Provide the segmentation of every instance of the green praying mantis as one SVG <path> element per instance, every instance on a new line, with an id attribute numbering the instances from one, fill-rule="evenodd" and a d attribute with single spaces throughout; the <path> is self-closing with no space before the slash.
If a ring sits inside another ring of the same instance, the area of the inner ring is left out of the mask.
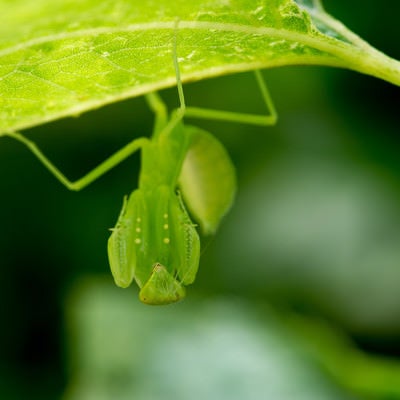
<path id="1" fill-rule="evenodd" d="M 235 194 L 236 184 L 234 167 L 225 149 L 213 135 L 197 127 L 185 124 L 184 119 L 189 118 L 208 119 L 266 126 L 276 124 L 277 114 L 260 71 L 254 71 L 256 80 L 269 113 L 265 115 L 246 114 L 186 106 L 177 56 L 175 39 L 172 51 L 180 106 L 170 113 L 158 93 L 146 94 L 147 103 L 155 115 L 154 129 L 150 138 L 142 137 L 133 140 L 78 180 L 70 181 L 43 153 L 33 142 L 18 132 L 9 132 L 4 134 L 24 144 L 62 184 L 71 190 L 79 191 L 137 151 L 141 149 L 141 168 L 138 186 L 129 197 L 124 198 L 122 209 L 108 241 L 108 254 L 110 266 L 116 285 L 126 289 L 134 279 L 140 288 L 139 297 L 143 303 L 156 305 L 173 303 L 185 297 L 185 286 L 194 282 L 199 265 L 200 243 L 197 225 L 192 222 L 191 216 L 196 220 L 202 233 L 206 235 L 215 233 L 221 219 L 230 208 Z"/>

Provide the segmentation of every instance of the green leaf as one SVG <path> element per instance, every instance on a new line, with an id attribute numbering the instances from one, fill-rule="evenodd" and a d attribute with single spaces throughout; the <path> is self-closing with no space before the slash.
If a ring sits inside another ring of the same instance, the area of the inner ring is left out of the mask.
<path id="1" fill-rule="evenodd" d="M 311 399 L 335 400 L 366 399 L 400 399 L 400 365 L 396 359 L 365 353 L 355 347 L 342 331 L 335 331 L 329 324 L 280 311 L 279 317 L 264 304 L 245 302 L 239 296 L 207 299 L 201 297 L 184 302 L 177 307 L 151 308 L 132 302 L 132 294 L 128 291 L 121 291 L 99 279 L 89 278 L 76 284 L 67 302 L 68 352 L 72 372 L 63 400 L 127 400 L 165 400 L 190 399 L 247 400 L 270 399 L 288 400 Z"/>
<path id="2" fill-rule="evenodd" d="M 183 82 L 247 70 L 296 64 L 315 64 L 348 68 L 400 84 L 400 64 L 372 48 L 323 11 L 319 1 L 294 0 L 200 0 L 195 2 L 179 0 L 144 0 L 137 2 L 126 0 L 101 1 L 89 0 L 61 0 L 56 2 L 48 0 L 0 0 L 2 23 L 0 30 L 0 133 L 29 127 L 65 116 L 70 116 L 126 98 L 174 85 L 176 80 L 172 59 L 173 43 L 176 37 L 178 58 Z"/>
<path id="3" fill-rule="evenodd" d="M 63 400 L 151 400 L 206 400 L 248 400 L 271 399 L 288 400 L 297 399 L 349 400 L 354 399 L 322 373 L 317 362 L 305 352 L 296 340 L 295 332 L 288 331 L 265 306 L 261 307 L 232 298 L 207 300 L 202 298 L 182 303 L 179 307 L 151 308 L 132 302 L 132 294 L 127 291 L 120 291 L 102 282 L 88 279 L 75 289 L 67 305 L 69 353 L 71 375 Z"/>

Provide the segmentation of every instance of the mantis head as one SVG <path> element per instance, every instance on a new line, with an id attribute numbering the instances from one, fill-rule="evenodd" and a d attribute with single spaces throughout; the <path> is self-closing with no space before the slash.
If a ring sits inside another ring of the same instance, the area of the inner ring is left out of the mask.
<path id="1" fill-rule="evenodd" d="M 186 292 L 184 287 L 172 276 L 162 264 L 157 263 L 153 266 L 153 270 L 149 279 L 140 291 L 139 296 L 140 299 L 143 303 L 151 305 L 156 305 L 169 304 L 180 300 L 185 297 Z"/>

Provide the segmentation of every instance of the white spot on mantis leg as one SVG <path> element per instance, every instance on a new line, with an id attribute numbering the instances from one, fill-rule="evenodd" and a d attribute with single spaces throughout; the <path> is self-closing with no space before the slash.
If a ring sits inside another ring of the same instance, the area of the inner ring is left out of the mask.
<path id="1" fill-rule="evenodd" d="M 134 244 L 140 244 L 141 242 L 141 238 L 139 237 L 137 237 L 134 242 L 136 243 Z M 142 231 L 141 230 L 140 226 L 136 226 L 135 230 L 138 234 Z M 139 217 L 136 218 L 137 225 L 139 225 L 141 222 L 141 218 Z"/>
<path id="2" fill-rule="evenodd" d="M 166 231 L 168 231 L 169 227 L 168 220 L 169 217 L 168 213 L 164 213 L 163 216 L 164 220 L 165 220 L 163 224 L 163 229 Z M 168 237 L 164 237 L 163 239 L 163 243 L 165 244 L 169 244 L 170 242 L 170 238 Z"/>

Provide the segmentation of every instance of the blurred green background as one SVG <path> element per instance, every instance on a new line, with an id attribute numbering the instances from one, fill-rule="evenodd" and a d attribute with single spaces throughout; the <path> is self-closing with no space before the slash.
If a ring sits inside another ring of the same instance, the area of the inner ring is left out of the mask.
<path id="1" fill-rule="evenodd" d="M 136 287 L 125 290 L 114 287 L 108 269 L 106 245 L 110 227 L 114 225 L 125 195 L 136 186 L 140 156 L 135 155 L 82 192 L 68 192 L 18 143 L 2 138 L 0 148 L 1 207 L 0 260 L 2 271 L 0 286 L 0 399 L 9 399 L 215 399 L 400 399 L 400 143 L 398 123 L 400 88 L 348 71 L 306 66 L 276 69 L 263 72 L 279 113 L 279 123 L 270 129 L 203 121 L 195 123 L 214 133 L 227 147 L 237 167 L 239 190 L 236 203 L 215 238 L 206 242 L 197 279 L 183 302 L 160 309 L 139 304 Z M 152 129 L 152 116 L 140 98 L 109 106 L 73 119 L 67 119 L 25 131 L 70 178 L 78 178 L 137 135 L 147 134 Z M 400 2 L 392 0 L 383 5 L 375 1 L 326 1 L 327 10 L 380 50 L 400 60 L 398 17 Z M 243 74 L 184 85 L 187 104 L 242 111 L 264 112 L 252 74 Z M 177 106 L 176 88 L 161 93 L 171 107 Z"/>

